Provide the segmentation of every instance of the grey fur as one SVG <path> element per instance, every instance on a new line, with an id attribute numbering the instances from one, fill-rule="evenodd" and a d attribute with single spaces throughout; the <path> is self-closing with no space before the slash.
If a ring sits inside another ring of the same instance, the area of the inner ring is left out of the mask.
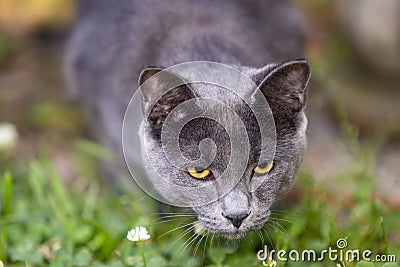
<path id="1" fill-rule="evenodd" d="M 187 173 L 170 165 L 160 152 L 160 138 L 157 127 L 175 104 L 197 96 L 211 96 L 233 107 L 246 124 L 252 151 L 245 174 L 231 191 L 213 203 L 192 208 L 198 215 L 198 219 L 209 231 L 233 238 L 241 237 L 250 230 L 259 229 L 268 220 L 272 203 L 290 188 L 296 175 L 306 143 L 305 132 L 307 121 L 303 111 L 306 100 L 305 88 L 310 74 L 309 66 L 305 60 L 287 61 L 302 56 L 304 48 L 304 34 L 300 17 L 283 0 L 222 0 L 218 1 L 204 0 L 170 0 L 166 1 L 146 0 L 85 0 L 85 5 L 71 40 L 66 58 L 67 74 L 71 87 L 79 90 L 95 132 L 103 143 L 118 155 L 122 155 L 121 134 L 123 116 L 127 105 L 136 88 L 140 72 L 142 81 L 151 69 L 141 72 L 147 66 L 168 66 L 187 61 L 205 60 L 225 63 L 235 67 L 250 77 L 259 87 L 270 104 L 274 116 L 277 132 L 277 144 L 275 156 L 275 166 L 261 187 L 254 192 L 250 192 L 249 185 L 253 175 L 252 169 L 258 163 L 260 134 L 253 114 L 236 95 L 216 86 L 198 85 L 183 86 L 167 99 L 161 99 L 158 110 L 146 110 L 146 101 L 152 96 L 144 94 L 143 108 L 153 120 L 146 126 L 145 137 L 153 158 L 170 178 L 176 182 L 196 183 L 205 182 L 187 178 Z M 198 141 L 210 137 L 217 144 L 218 152 L 210 168 L 216 177 L 225 164 L 231 149 L 225 133 L 220 125 L 205 119 L 199 119 L 192 122 L 182 131 L 181 140 L 183 154 L 190 158 L 198 157 Z M 227 217 L 248 214 L 238 229 Z M 168 188 L 164 188 L 165 194 L 168 195 Z M 287 63 L 268 64 L 283 61 Z M 216 115 L 222 111 L 215 110 Z"/>

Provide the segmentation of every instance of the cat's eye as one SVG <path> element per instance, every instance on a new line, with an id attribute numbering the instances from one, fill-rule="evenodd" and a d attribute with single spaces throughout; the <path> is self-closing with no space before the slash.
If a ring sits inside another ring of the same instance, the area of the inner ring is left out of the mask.
<path id="1" fill-rule="evenodd" d="M 203 179 L 207 177 L 211 174 L 211 171 L 209 169 L 205 169 L 197 167 L 189 167 L 188 170 L 189 174 L 193 177 L 197 179 Z"/>
<path id="2" fill-rule="evenodd" d="M 255 173 L 260 174 L 266 174 L 271 171 L 274 165 L 274 163 L 275 162 L 272 161 L 268 162 L 262 163 L 258 165 L 253 169 Z"/>

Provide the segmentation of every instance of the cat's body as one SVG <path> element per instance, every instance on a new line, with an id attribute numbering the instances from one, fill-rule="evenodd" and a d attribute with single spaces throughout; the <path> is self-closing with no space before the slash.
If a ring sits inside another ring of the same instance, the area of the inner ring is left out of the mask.
<path id="1" fill-rule="evenodd" d="M 300 18 L 283 0 L 223 0 L 219 1 L 203 0 L 170 0 L 166 1 L 150 0 L 120 0 L 111 2 L 106 0 L 82 0 L 82 13 L 71 41 L 67 55 L 67 73 L 71 87 L 79 90 L 96 134 L 107 147 L 122 156 L 121 129 L 125 110 L 136 88 L 140 73 L 147 66 L 169 66 L 188 61 L 210 61 L 223 63 L 233 66 L 246 74 L 258 85 L 270 104 L 275 120 L 277 136 L 276 159 L 276 172 L 257 191 L 250 193 L 248 187 L 251 172 L 247 171 L 233 190 L 213 203 L 193 208 L 199 215 L 199 221 L 210 231 L 232 237 L 239 237 L 248 231 L 260 228 L 269 217 L 269 208 L 276 198 L 291 186 L 300 163 L 305 143 L 306 120 L 303 111 L 305 103 L 305 89 L 309 76 L 308 64 L 301 60 L 283 64 L 272 64 L 262 68 L 265 64 L 303 57 L 304 39 Z M 224 137 L 213 134 L 221 131 L 207 121 L 199 121 L 197 126 L 200 130 L 187 134 L 187 140 L 200 140 L 211 134 L 217 139 L 216 143 L 224 148 Z M 197 86 L 181 86 L 176 101 L 210 95 L 215 88 Z M 150 133 L 153 126 L 151 122 L 145 129 L 149 151 L 153 151 L 158 163 L 165 161 L 160 155 L 158 135 Z M 237 106 L 244 105 L 232 96 L 222 92 L 220 97 Z M 191 181 L 187 175 L 180 171 L 174 171 L 171 166 L 162 166 L 176 176 Z M 255 151 L 248 167 L 251 171 L 259 156 Z M 143 72 L 141 78 L 145 82 L 151 75 L 160 70 Z M 247 128 L 251 128 L 251 117 L 246 123 Z M 254 127 L 252 136 L 260 136 Z M 153 110 L 146 110 L 151 116 Z M 259 141 L 250 139 L 252 144 Z M 152 95 L 144 95 L 151 99 Z"/>

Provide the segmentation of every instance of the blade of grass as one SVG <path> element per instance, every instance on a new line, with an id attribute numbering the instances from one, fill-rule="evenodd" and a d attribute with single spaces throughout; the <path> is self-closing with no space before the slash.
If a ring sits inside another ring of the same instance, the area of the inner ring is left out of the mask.
<path id="1" fill-rule="evenodd" d="M 45 175 L 42 168 L 39 163 L 35 161 L 30 164 L 30 169 L 29 182 L 34 198 L 37 202 L 37 203 L 41 208 L 43 210 L 48 207 L 43 188 L 44 190 L 45 186 L 44 177 Z"/>
<path id="2" fill-rule="evenodd" d="M 48 201 L 54 213 L 66 232 L 67 236 L 72 236 L 76 225 L 73 220 L 71 216 L 70 216 L 64 211 L 62 206 L 59 206 L 53 195 L 49 195 L 48 197 Z"/>
<path id="3" fill-rule="evenodd" d="M 9 214 L 11 214 L 12 208 L 12 201 L 13 183 L 11 174 L 7 171 L 4 175 L 4 199 L 3 216 L 4 218 L 8 217 Z M 8 234 L 6 225 L 4 224 L 5 225 L 1 225 L 0 230 L 1 234 L 0 253 L 0 258 L 5 258 L 8 248 L 7 249 L 8 243 Z"/>
<path id="4" fill-rule="evenodd" d="M 389 255 L 388 243 L 387 239 L 386 230 L 384 223 L 384 220 L 382 216 L 380 219 L 382 231 L 383 241 L 384 239 L 385 250 L 385 254 L 388 255 Z"/>
<path id="5" fill-rule="evenodd" d="M 67 191 L 65 186 L 62 182 L 61 179 L 57 173 L 53 166 L 49 160 L 44 160 L 43 163 L 44 164 L 44 168 L 49 175 L 50 186 L 51 186 L 52 191 L 47 193 L 51 194 L 54 198 L 55 203 L 58 208 L 62 207 L 63 211 L 67 214 L 71 215 L 72 217 L 75 213 L 75 210 L 73 204 L 72 206 L 73 201 L 72 201 L 70 196 Z"/>
<path id="6" fill-rule="evenodd" d="M 11 213 L 12 205 L 12 177 L 10 173 L 8 172 L 7 171 L 4 175 L 4 204 L 3 215 L 5 216 Z"/>
<path id="7" fill-rule="evenodd" d="M 115 157 L 112 152 L 111 152 L 104 147 L 94 142 L 87 140 L 83 139 L 79 139 L 75 141 L 75 144 L 79 150 L 80 150 L 95 158 L 106 161 L 111 162 L 115 160 Z"/>
<path id="8" fill-rule="evenodd" d="M 92 219 L 94 216 L 96 205 L 96 203 L 98 199 L 99 193 L 100 191 L 98 186 L 94 184 L 92 186 L 91 184 L 88 190 L 87 190 L 85 202 L 82 214 L 83 218 L 88 218 Z"/>

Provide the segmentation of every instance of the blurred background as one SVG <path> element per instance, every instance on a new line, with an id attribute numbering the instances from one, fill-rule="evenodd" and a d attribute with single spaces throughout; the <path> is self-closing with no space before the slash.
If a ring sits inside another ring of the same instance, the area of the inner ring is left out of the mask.
<path id="1" fill-rule="evenodd" d="M 400 2 L 396 0 L 378 1 L 374 0 L 334 1 L 305 0 L 293 2 L 304 13 L 309 33 L 307 54 L 312 63 L 313 74 L 310 89 L 310 99 L 307 110 L 309 115 L 309 145 L 305 160 L 305 166 L 315 178 L 325 180 L 329 188 L 343 189 L 335 178 L 348 171 L 353 163 L 351 148 L 346 142 L 348 135 L 368 145 L 375 159 L 375 166 L 370 166 L 376 171 L 380 196 L 400 207 L 400 195 L 394 192 L 400 185 L 400 19 Z M 43 154 L 48 154 L 65 182 L 70 183 L 77 177 L 82 169 L 75 166 L 80 162 L 78 149 L 86 149 L 81 141 L 91 137 L 79 107 L 67 99 L 62 73 L 62 63 L 63 49 L 74 20 L 75 9 L 71 0 L 1 0 L 0 8 L 0 122 L 14 125 L 19 136 L 13 156 L 26 159 Z"/>
<path id="2" fill-rule="evenodd" d="M 0 178 L 0 260 L 7 261 L 30 260 L 39 264 L 57 259 L 55 252 L 62 246 L 70 248 L 63 257 L 65 261 L 73 256 L 75 266 L 87 266 L 92 256 L 102 261 L 112 258 L 133 262 L 141 260 L 128 255 L 136 253 L 134 248 L 119 244 L 124 237 L 127 227 L 132 224 L 147 225 L 150 219 L 136 215 L 147 214 L 150 208 L 129 194 L 110 196 L 102 193 L 105 185 L 98 185 L 101 176 L 98 165 L 101 160 L 109 160 L 113 157 L 93 140 L 87 122 L 79 105 L 67 97 L 62 71 L 64 46 L 74 23 L 75 9 L 71 0 L 0 0 Z M 287 198 L 287 202 L 296 204 L 301 202 L 307 208 L 324 210 L 334 217 L 339 209 L 335 222 L 341 227 L 347 219 L 347 234 L 354 234 L 353 241 L 364 234 L 359 244 L 375 245 L 380 248 L 386 243 L 385 228 L 380 228 L 381 211 L 392 217 L 390 244 L 400 244 L 400 237 L 395 219 L 400 220 L 400 130 L 400 15 L 400 0 L 337 0 L 296 0 L 292 1 L 304 15 L 308 30 L 307 57 L 311 60 L 313 73 L 309 89 L 307 112 L 309 120 L 309 143 L 301 173 L 301 178 Z M 289 234 L 307 246 L 318 244 L 323 247 L 332 242 L 333 224 L 323 216 L 317 218 L 312 214 L 303 218 L 305 227 L 318 227 L 326 222 L 326 229 L 303 232 L 287 227 Z M 40 165 L 44 158 L 61 178 L 60 184 L 50 175 L 49 181 L 44 179 L 48 164 Z M 159 266 L 184 266 L 160 264 L 164 258 L 149 245 L 145 253 L 153 251 Z M 185 266 L 198 266 L 189 264 L 189 257 L 181 259 Z M 64 188 L 78 189 L 77 193 L 67 193 Z M 21 240 L 32 238 L 31 247 Z M 295 227 L 304 224 L 297 217 Z M 254 261 L 254 251 L 247 255 Z M 210 256 L 211 262 L 218 260 Z M 163 239 L 156 246 L 162 246 Z M 303 177 L 313 177 L 309 181 Z M 1 228 L 8 224 L 9 228 Z"/>

